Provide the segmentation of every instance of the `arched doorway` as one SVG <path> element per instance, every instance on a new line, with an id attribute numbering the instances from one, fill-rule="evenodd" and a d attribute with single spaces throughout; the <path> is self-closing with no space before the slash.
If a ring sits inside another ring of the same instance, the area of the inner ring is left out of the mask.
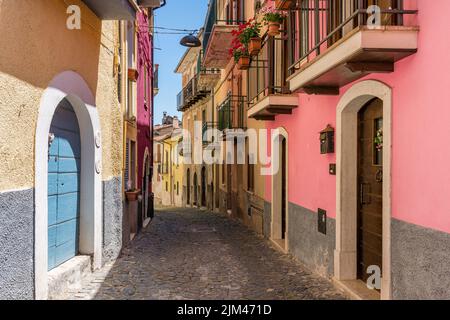
<path id="1" fill-rule="evenodd" d="M 359 187 L 358 192 L 357 227 L 357 278 L 366 283 L 370 275 L 366 272 L 370 266 L 375 266 L 379 268 L 382 276 L 382 232 L 383 220 L 382 211 L 383 199 L 382 194 L 383 190 L 382 186 L 383 174 L 383 149 L 380 144 L 374 142 L 382 131 L 383 123 L 383 104 L 380 99 L 374 98 L 361 109 L 358 114 L 358 183 Z"/>
<path id="2" fill-rule="evenodd" d="M 201 205 L 202 207 L 206 207 L 206 187 L 207 189 L 206 180 L 206 168 L 204 167 L 202 167 L 201 176 Z"/>
<path id="3" fill-rule="evenodd" d="M 287 133 L 283 128 L 279 128 L 275 132 L 272 139 L 272 215 L 271 238 L 281 249 L 287 251 L 288 249 L 288 190 L 288 142 Z"/>
<path id="4" fill-rule="evenodd" d="M 77 243 L 78 247 L 78 254 L 92 257 L 92 269 L 99 269 L 102 265 L 102 234 L 103 218 L 102 207 L 103 199 L 101 175 L 102 171 L 102 150 L 100 120 L 93 95 L 83 78 L 75 72 L 67 71 L 55 77 L 44 92 L 40 104 L 36 128 L 35 151 L 35 219 L 34 241 L 35 245 L 35 299 L 48 299 L 48 271 L 51 266 L 52 253 L 49 249 L 49 245 L 53 244 L 54 240 L 49 232 L 50 220 L 54 204 L 49 199 L 49 195 L 54 194 L 51 188 L 54 183 L 49 176 L 49 170 L 56 170 L 49 165 L 49 142 L 55 139 L 50 135 L 53 119 L 57 116 L 56 112 L 61 103 L 70 104 L 78 122 L 79 130 L 81 155 L 79 160 L 80 170 L 69 174 L 79 174 L 78 184 L 79 188 L 79 210 Z M 70 187 L 73 195 L 75 191 L 74 185 L 76 178 L 64 183 L 63 188 Z M 67 157 L 68 162 L 61 165 L 63 169 L 77 161 L 76 157 Z M 71 121 L 63 121 L 65 129 Z M 61 159 L 65 159 L 65 155 L 62 155 Z M 59 191 L 55 194 L 59 196 Z"/>
<path id="5" fill-rule="evenodd" d="M 391 297 L 390 229 L 391 219 L 391 151 L 392 89 L 381 82 L 372 80 L 358 82 L 348 90 L 341 99 L 337 108 L 336 141 L 337 174 L 336 197 L 336 243 L 334 272 L 336 280 L 364 280 L 367 274 L 366 265 L 375 266 L 381 264 L 380 268 L 382 272 L 381 285 L 381 299 L 387 299 Z M 382 136 L 382 152 L 377 151 L 376 136 L 380 128 Z M 374 251 L 363 243 L 368 241 L 372 245 L 378 248 Z M 367 255 L 368 250 L 373 253 Z"/>
<path id="6" fill-rule="evenodd" d="M 191 186 L 190 173 L 190 169 L 187 169 L 187 175 L 186 173 L 187 181 L 186 195 L 187 199 L 187 205 L 191 205 Z"/>
<path id="7" fill-rule="evenodd" d="M 79 248 L 80 206 L 80 188 L 81 164 L 81 144 L 80 131 L 77 118 L 72 106 L 67 99 L 63 99 L 59 104 L 55 111 L 49 133 L 48 174 L 48 270 L 52 270 L 65 262 L 79 254 Z"/>
<path id="8" fill-rule="evenodd" d="M 193 183 L 194 191 L 194 199 L 193 204 L 194 206 L 198 206 L 198 184 L 197 173 L 194 173 L 194 179 Z"/>

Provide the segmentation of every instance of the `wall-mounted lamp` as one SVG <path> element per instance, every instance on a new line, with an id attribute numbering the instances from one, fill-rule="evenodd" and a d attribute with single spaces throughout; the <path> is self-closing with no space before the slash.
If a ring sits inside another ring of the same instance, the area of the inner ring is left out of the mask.
<path id="1" fill-rule="evenodd" d="M 327 154 L 334 153 L 334 135 L 335 131 L 333 127 L 330 126 L 332 125 L 328 125 L 325 129 L 320 132 L 320 146 L 321 154 Z"/>

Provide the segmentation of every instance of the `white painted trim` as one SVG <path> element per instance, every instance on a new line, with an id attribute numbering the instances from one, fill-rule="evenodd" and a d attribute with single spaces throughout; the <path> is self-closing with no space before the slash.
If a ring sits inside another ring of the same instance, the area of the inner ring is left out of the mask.
<path id="1" fill-rule="evenodd" d="M 276 199 L 274 196 L 276 188 L 280 188 L 281 186 L 275 183 L 274 176 L 279 173 L 274 171 L 274 145 L 279 146 L 278 147 L 281 152 L 281 145 L 279 142 L 279 136 L 286 138 L 286 226 L 285 243 L 285 247 L 283 248 L 286 253 L 289 252 L 289 238 L 288 234 L 289 228 L 289 177 L 289 137 L 288 133 L 286 129 L 282 127 L 279 127 L 271 133 L 271 154 L 272 164 L 271 183 L 272 187 L 271 204 L 271 229 L 270 236 L 272 241 L 279 245 L 276 241 L 282 239 L 276 235 L 274 219 L 275 211 L 275 205 Z M 278 171 L 281 169 L 280 162 L 281 157 L 277 160 Z"/>
<path id="2" fill-rule="evenodd" d="M 35 298 L 40 300 L 48 298 L 48 206 L 47 202 L 48 190 L 48 135 L 55 110 L 61 101 L 66 98 L 72 105 L 77 117 L 80 129 L 82 158 L 81 163 L 80 206 L 80 254 L 93 255 L 93 263 L 94 269 L 100 268 L 102 263 L 102 187 L 101 174 L 96 174 L 95 163 L 99 163 L 101 168 L 102 154 L 102 148 L 95 147 L 95 135 L 101 132 L 99 116 L 95 104 L 95 100 L 88 86 L 81 76 L 74 72 L 68 71 L 60 74 L 53 79 L 41 98 L 37 123 L 35 146 L 35 280 Z"/>
<path id="3" fill-rule="evenodd" d="M 391 191 L 392 111 L 392 89 L 380 81 L 369 80 L 357 83 L 346 92 L 339 102 L 337 109 L 337 152 L 336 219 L 336 242 L 334 275 L 337 280 L 355 280 L 357 276 L 357 241 L 356 232 L 357 224 L 356 220 L 357 214 L 357 122 L 359 110 L 373 98 L 380 98 L 383 102 L 383 143 L 384 147 L 383 160 L 383 264 L 383 274 L 381 295 L 382 299 L 391 299 Z"/>

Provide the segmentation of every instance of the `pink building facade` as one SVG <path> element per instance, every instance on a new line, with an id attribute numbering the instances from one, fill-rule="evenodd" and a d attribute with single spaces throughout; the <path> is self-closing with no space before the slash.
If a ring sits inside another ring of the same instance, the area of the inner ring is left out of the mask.
<path id="1" fill-rule="evenodd" d="M 450 150 L 446 149 L 446 140 L 450 133 L 448 102 L 450 98 L 450 61 L 447 56 L 450 51 L 450 42 L 446 40 L 450 24 L 444 13 L 450 8 L 450 1 L 404 0 L 401 9 L 406 10 L 396 25 L 370 30 L 363 28 L 351 32 L 321 51 L 317 58 L 317 50 L 295 67 L 296 71 L 287 78 L 287 84 L 299 101 L 291 114 L 277 114 L 265 124 L 267 129 L 278 130 L 278 137 L 268 136 L 268 145 L 279 148 L 282 165 L 281 173 L 266 178 L 265 233 L 283 249 L 320 274 L 330 277 L 349 291 L 358 291 L 358 282 L 370 280 L 367 268 L 374 266 L 381 268 L 381 289 L 372 292 L 384 299 L 450 299 L 450 199 L 447 189 L 450 179 Z M 329 125 L 333 128 L 331 152 L 322 154 L 321 149 L 321 131 Z M 265 120 L 259 113 L 253 118 Z M 355 54 L 346 56 L 350 50 L 355 50 Z M 343 65 L 352 72 L 342 69 Z"/>
<path id="2" fill-rule="evenodd" d="M 144 10 L 137 14 L 137 68 L 139 76 L 137 80 L 137 128 L 138 178 L 138 186 L 142 193 L 142 199 L 139 217 L 143 220 L 138 222 L 138 225 L 142 225 L 145 220 L 153 217 L 151 170 L 153 159 L 153 100 L 154 74 L 153 51 L 153 36 L 151 32 L 153 9 Z"/>

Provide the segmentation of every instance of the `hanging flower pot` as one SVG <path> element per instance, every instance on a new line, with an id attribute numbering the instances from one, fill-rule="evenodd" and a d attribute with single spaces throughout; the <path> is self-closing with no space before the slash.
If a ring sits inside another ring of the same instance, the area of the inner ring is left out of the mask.
<path id="1" fill-rule="evenodd" d="M 138 197 L 140 193 L 140 191 L 141 190 L 138 189 L 134 190 L 126 191 L 125 193 L 127 201 L 130 202 L 137 201 Z"/>
<path id="2" fill-rule="evenodd" d="M 250 66 L 250 57 L 246 55 L 244 55 L 240 57 L 238 61 L 238 69 L 241 70 L 248 70 Z"/>
<path id="3" fill-rule="evenodd" d="M 261 50 L 262 46 L 262 39 L 258 37 L 255 37 L 250 39 L 249 46 L 248 51 L 249 49 L 249 53 L 251 56 L 255 56 L 258 55 Z"/>
<path id="4" fill-rule="evenodd" d="M 287 17 L 287 13 L 283 11 L 279 10 L 275 8 L 266 6 L 261 11 L 262 16 L 263 14 L 263 20 L 268 27 L 268 35 L 271 36 L 276 36 L 280 34 L 280 30 L 281 24 L 286 18 Z"/>
<path id="5" fill-rule="evenodd" d="M 280 34 L 280 27 L 281 27 L 280 23 L 276 22 L 270 22 L 268 25 L 268 35 L 274 37 L 272 36 L 276 36 Z"/>

